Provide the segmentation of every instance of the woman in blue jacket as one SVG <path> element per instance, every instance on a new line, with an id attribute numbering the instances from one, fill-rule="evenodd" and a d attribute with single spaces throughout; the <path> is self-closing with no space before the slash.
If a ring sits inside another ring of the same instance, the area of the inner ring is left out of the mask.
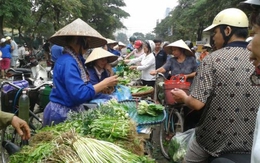
<path id="1" fill-rule="evenodd" d="M 50 125 L 59 123 L 65 121 L 67 118 L 68 111 L 79 112 L 84 110 L 83 103 L 87 102 L 93 99 L 96 94 L 108 87 L 116 85 L 118 81 L 117 76 L 113 76 L 109 77 L 98 83 L 94 85 L 89 82 L 84 63 L 85 62 L 82 55 L 86 53 L 88 49 L 102 46 L 107 43 L 106 39 L 95 30 L 86 23 L 80 19 L 76 19 L 71 23 L 67 25 L 55 33 L 49 40 L 54 44 L 64 47 L 63 54 L 56 60 L 53 72 L 53 87 L 50 96 L 50 101 L 46 107 L 44 111 L 43 120 L 44 125 Z"/>

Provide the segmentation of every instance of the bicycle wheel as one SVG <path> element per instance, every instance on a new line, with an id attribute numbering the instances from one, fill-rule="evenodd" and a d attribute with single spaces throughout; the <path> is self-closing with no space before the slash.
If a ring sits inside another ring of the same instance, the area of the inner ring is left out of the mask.
<path id="1" fill-rule="evenodd" d="M 170 159 L 170 158 L 168 154 L 168 147 L 170 143 L 171 139 L 176 133 L 177 132 L 183 132 L 183 119 L 181 115 L 178 111 L 179 110 L 174 109 L 169 112 L 164 122 L 161 123 L 160 128 L 160 145 L 161 151 L 163 155 L 166 159 Z"/>

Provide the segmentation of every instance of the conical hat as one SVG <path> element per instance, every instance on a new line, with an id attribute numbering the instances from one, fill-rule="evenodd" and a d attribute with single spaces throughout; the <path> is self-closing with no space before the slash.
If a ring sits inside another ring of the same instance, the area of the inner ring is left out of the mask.
<path id="1" fill-rule="evenodd" d="M 165 50 L 167 54 L 171 54 L 172 53 L 172 49 L 170 48 L 175 47 L 176 47 L 180 48 L 185 49 L 185 54 L 188 56 L 192 56 L 193 54 L 191 50 L 183 40 L 181 40 L 183 39 L 179 40 L 169 44 L 170 45 L 165 46 L 164 49 Z"/>
<path id="2" fill-rule="evenodd" d="M 58 31 L 52 36 L 51 35 L 50 41 L 54 44 L 56 44 L 62 46 L 66 46 L 67 44 L 66 39 L 64 39 L 68 36 L 83 36 L 87 37 L 88 45 L 89 43 L 89 48 L 93 48 L 102 46 L 106 44 L 107 42 L 105 38 L 99 33 L 85 22 L 79 18 L 62 28 Z"/>
<path id="3" fill-rule="evenodd" d="M 120 46 L 125 47 L 127 46 L 123 43 L 119 41 L 118 44 Z"/>
<path id="4" fill-rule="evenodd" d="M 107 39 L 107 44 L 118 44 L 118 42 L 114 40 L 107 38 L 106 41 Z"/>
<path id="5" fill-rule="evenodd" d="M 205 47 L 212 48 L 210 44 L 208 43 L 202 46 Z"/>
<path id="6" fill-rule="evenodd" d="M 97 48 L 93 49 L 93 50 L 87 58 L 85 62 L 85 63 L 89 63 L 96 60 L 103 58 L 108 58 L 108 63 L 114 62 L 114 61 L 118 59 L 118 56 L 114 55 L 115 54 L 108 52 L 110 51 L 105 50 L 102 48 Z"/>

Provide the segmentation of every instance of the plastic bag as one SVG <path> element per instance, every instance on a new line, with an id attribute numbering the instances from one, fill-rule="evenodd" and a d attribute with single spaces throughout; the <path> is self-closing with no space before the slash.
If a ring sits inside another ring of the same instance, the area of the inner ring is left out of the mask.
<path id="1" fill-rule="evenodd" d="M 123 100 L 127 100 L 132 99 L 131 89 L 129 87 L 122 85 L 117 85 L 115 88 L 115 90 L 112 94 L 113 97 L 119 101 Z"/>
<path id="2" fill-rule="evenodd" d="M 172 138 L 170 143 L 169 146 L 168 152 L 171 159 L 172 160 L 175 162 L 182 162 L 182 160 L 183 160 L 189 145 L 192 140 L 194 139 L 195 135 L 195 129 L 193 128 L 194 129 L 190 129 L 182 133 L 175 133 L 177 134 L 173 137 Z"/>

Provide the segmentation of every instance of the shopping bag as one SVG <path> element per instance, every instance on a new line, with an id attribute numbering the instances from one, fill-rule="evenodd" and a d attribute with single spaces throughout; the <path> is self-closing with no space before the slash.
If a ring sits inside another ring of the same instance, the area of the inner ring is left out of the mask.
<path id="1" fill-rule="evenodd" d="M 172 138 L 168 148 L 168 153 L 172 161 L 177 162 L 175 163 L 182 162 L 182 160 L 183 160 L 190 143 L 195 137 L 195 129 L 193 128 L 181 133 L 175 133 L 177 134 L 173 137 Z"/>

